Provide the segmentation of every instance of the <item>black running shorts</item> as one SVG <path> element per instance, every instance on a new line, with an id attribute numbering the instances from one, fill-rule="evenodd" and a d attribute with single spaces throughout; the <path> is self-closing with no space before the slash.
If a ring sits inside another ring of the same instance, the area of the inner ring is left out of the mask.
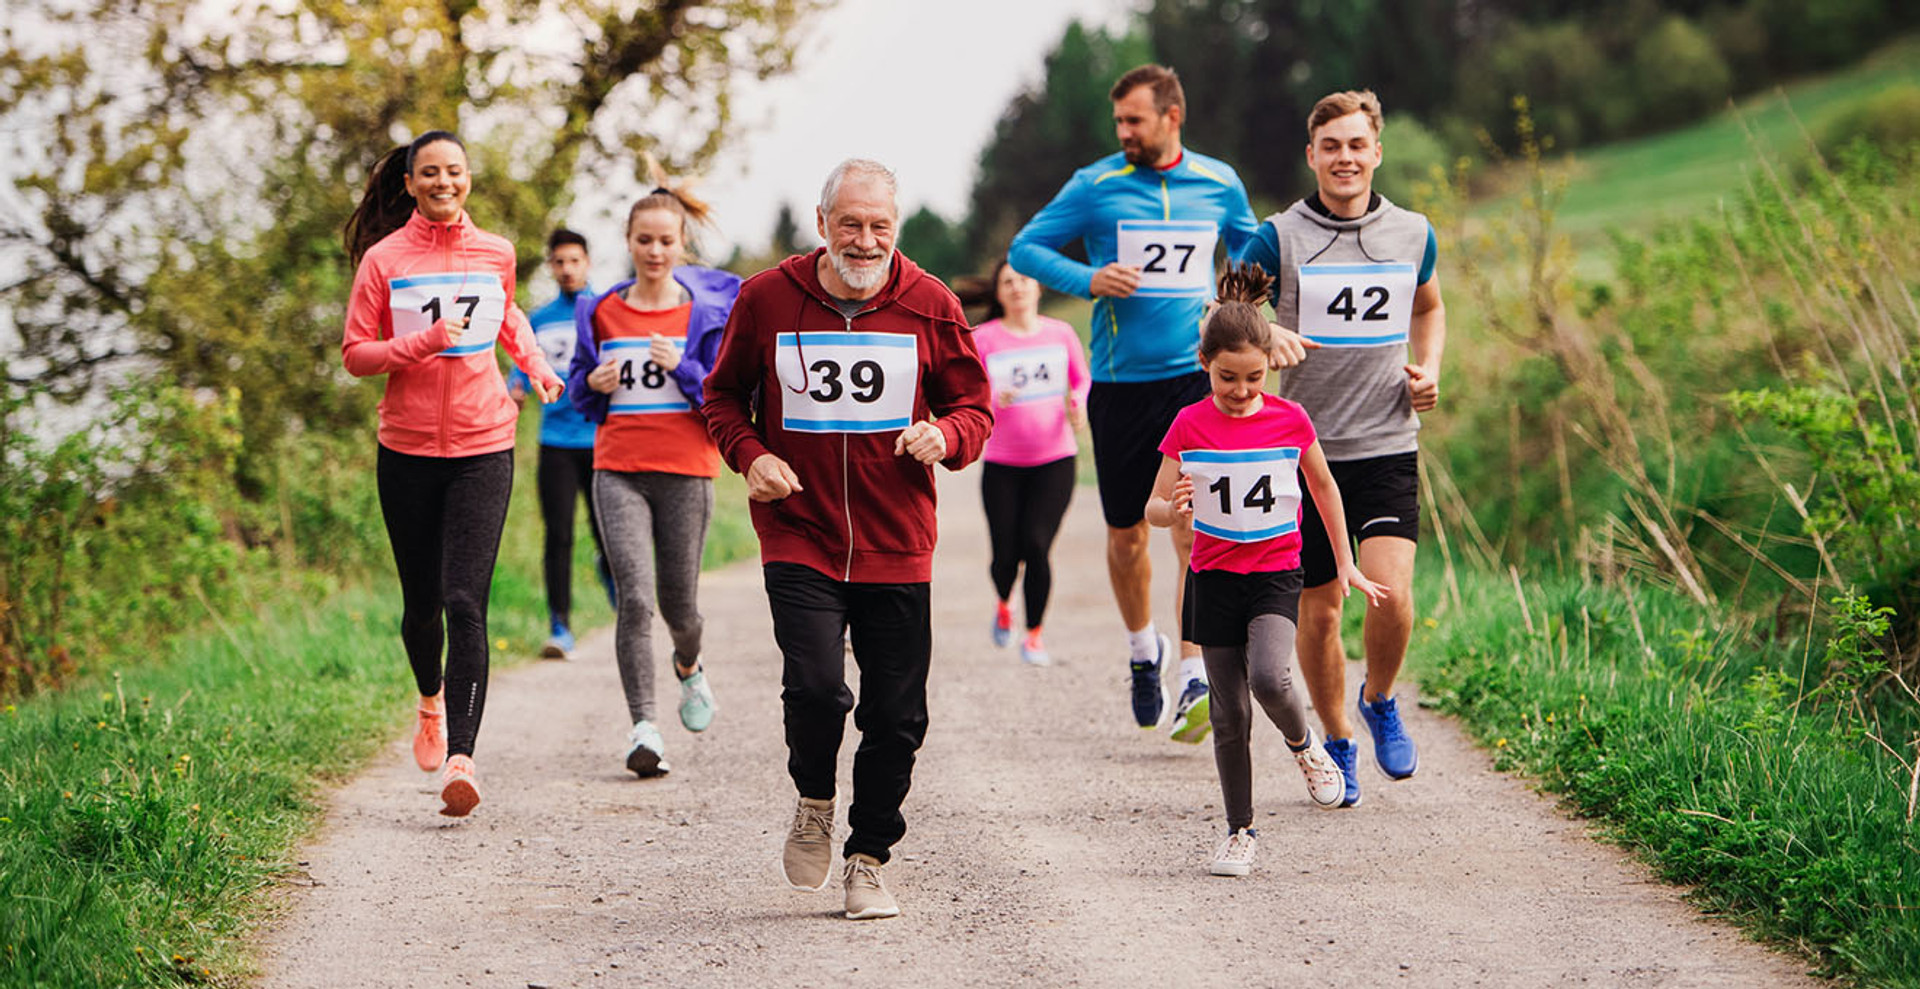
<path id="1" fill-rule="evenodd" d="M 1303 586 L 1301 569 L 1243 574 L 1220 570 L 1189 571 L 1186 580 L 1181 626 L 1183 639 L 1203 646 L 1234 647 L 1246 644 L 1249 623 L 1261 615 L 1278 615 L 1297 624 L 1299 596 Z"/>
<path id="2" fill-rule="evenodd" d="M 1397 536 L 1417 543 L 1419 526 L 1418 471 L 1417 451 L 1351 461 L 1329 462 L 1329 469 L 1340 493 L 1350 541 L 1357 543 L 1376 536 Z M 1336 561 L 1320 514 L 1303 482 L 1301 511 L 1302 561 L 1305 587 L 1319 587 L 1337 577 Z"/>
<path id="3" fill-rule="evenodd" d="M 1163 458 L 1159 448 L 1178 412 L 1210 394 L 1209 378 L 1204 370 L 1177 377 L 1144 382 L 1093 382 L 1088 399 L 1087 416 L 1093 443 L 1098 487 L 1106 525 L 1115 528 L 1130 528 L 1144 519 L 1144 509 Z"/>

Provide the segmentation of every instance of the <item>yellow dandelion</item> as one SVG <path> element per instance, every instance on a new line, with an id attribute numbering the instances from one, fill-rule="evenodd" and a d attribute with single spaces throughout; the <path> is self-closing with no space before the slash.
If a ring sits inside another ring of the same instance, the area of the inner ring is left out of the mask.
<path id="1" fill-rule="evenodd" d="M 1548 713 L 1545 717 L 1545 722 L 1549 724 L 1554 723 L 1555 717 L 1552 713 Z"/>
<path id="2" fill-rule="evenodd" d="M 109 702 L 113 700 L 114 695 L 110 692 L 102 692 L 99 699 L 103 702 Z"/>
<path id="3" fill-rule="evenodd" d="M 18 712 L 16 706 L 12 704 L 8 704 L 5 708 L 6 713 L 10 716 L 14 715 Z"/>
<path id="4" fill-rule="evenodd" d="M 1431 617 L 1426 617 L 1423 621 L 1424 626 L 1429 629 L 1437 628 L 1438 624 L 1439 624 L 1435 618 Z"/>
<path id="5" fill-rule="evenodd" d="M 1504 737 L 1496 740 L 1495 744 L 1497 748 L 1505 748 L 1508 744 L 1508 740 Z"/>
<path id="6" fill-rule="evenodd" d="M 495 641 L 495 648 L 504 652 L 507 649 L 509 644 L 507 639 L 503 638 L 500 638 Z"/>
<path id="7" fill-rule="evenodd" d="M 107 722 L 103 720 L 96 722 L 96 729 L 105 729 L 107 726 Z"/>

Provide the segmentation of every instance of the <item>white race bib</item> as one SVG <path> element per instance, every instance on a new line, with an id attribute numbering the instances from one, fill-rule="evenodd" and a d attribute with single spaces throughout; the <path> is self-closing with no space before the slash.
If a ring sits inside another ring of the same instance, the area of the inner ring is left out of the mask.
<path id="1" fill-rule="evenodd" d="M 919 375 L 917 337 L 911 334 L 825 331 L 779 333 L 777 339 L 775 372 L 783 387 L 783 428 L 794 433 L 876 433 L 903 429 L 909 425 L 915 406 Z"/>
<path id="2" fill-rule="evenodd" d="M 1185 297 L 1210 298 L 1214 295 L 1213 261 L 1218 232 L 1216 224 L 1202 221 L 1119 220 L 1117 230 L 1117 259 L 1119 263 L 1139 267 L 1142 279 L 1133 296 L 1147 298 Z"/>
<path id="3" fill-rule="evenodd" d="M 1241 543 L 1259 542 L 1297 531 L 1301 499 L 1298 475 L 1299 448 L 1287 447 L 1242 451 L 1187 450 L 1181 453 L 1181 472 L 1193 479 L 1194 530 L 1220 539 Z"/>
<path id="4" fill-rule="evenodd" d="M 440 356 L 457 357 L 491 351 L 504 321 L 507 300 L 502 284 L 495 274 L 483 272 L 462 273 L 425 273 L 389 279 L 389 307 L 395 339 L 426 331 L 439 319 L 460 317 L 467 319 L 467 326 L 457 344 L 441 352 Z"/>
<path id="5" fill-rule="evenodd" d="M 680 413 L 692 410 L 693 406 L 667 371 L 650 358 L 651 338 L 616 338 L 604 342 L 599 349 L 602 361 L 610 359 L 619 362 L 616 388 L 609 396 L 608 415 Z M 678 352 L 683 351 L 683 340 L 668 338 Z"/>
<path id="6" fill-rule="evenodd" d="M 1299 289 L 1298 332 L 1325 346 L 1370 346 L 1406 343 L 1409 332 L 1416 275 L 1415 265 L 1403 263 L 1308 264 L 1297 268 Z"/>
<path id="7" fill-rule="evenodd" d="M 553 370 L 564 379 L 567 375 L 577 344 L 577 334 L 575 325 L 570 319 L 543 323 L 534 327 L 535 338 Z"/>
<path id="8" fill-rule="evenodd" d="M 995 352 L 988 356 L 985 363 L 996 395 L 1012 393 L 1012 404 L 1060 400 L 1068 390 L 1068 357 L 1066 348 L 1058 343 Z"/>

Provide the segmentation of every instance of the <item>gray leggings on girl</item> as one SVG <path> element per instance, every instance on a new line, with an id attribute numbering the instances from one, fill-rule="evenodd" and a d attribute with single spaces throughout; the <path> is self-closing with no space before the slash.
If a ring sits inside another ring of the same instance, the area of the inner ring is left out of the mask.
<path id="1" fill-rule="evenodd" d="M 593 477 L 593 494 L 605 555 L 614 581 L 617 599 L 616 660 L 632 721 L 655 720 L 654 663 L 651 640 L 653 603 L 656 593 L 661 614 L 670 631 L 676 659 L 689 666 L 700 654 L 704 622 L 697 608 L 697 588 L 703 548 L 713 506 L 713 482 L 709 478 L 665 473 L 595 470 Z"/>
<path id="2" fill-rule="evenodd" d="M 1215 757 L 1229 830 L 1250 827 L 1253 818 L 1250 740 L 1252 717 L 1249 692 L 1287 740 L 1305 740 L 1309 731 L 1302 702 L 1291 685 L 1290 660 L 1296 634 L 1296 624 L 1282 615 L 1262 614 L 1249 622 L 1247 643 L 1239 647 L 1203 646 L 1203 657 L 1209 681 L 1210 719 L 1213 731 Z"/>

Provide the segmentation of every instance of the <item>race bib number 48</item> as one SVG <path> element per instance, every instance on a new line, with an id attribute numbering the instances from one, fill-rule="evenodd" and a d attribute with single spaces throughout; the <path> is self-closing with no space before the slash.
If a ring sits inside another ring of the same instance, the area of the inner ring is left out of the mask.
<path id="1" fill-rule="evenodd" d="M 996 395 L 1012 394 L 1012 404 L 1061 399 L 1067 393 L 1067 352 L 1065 347 L 1057 344 L 994 352 L 987 357 L 985 363 Z"/>
<path id="2" fill-rule="evenodd" d="M 1218 233 L 1216 224 L 1200 221 L 1119 220 L 1117 230 L 1117 256 L 1119 263 L 1137 267 L 1141 273 L 1140 285 L 1133 295 L 1147 298 L 1188 297 L 1211 298 L 1213 294 L 1213 259 Z"/>
<path id="3" fill-rule="evenodd" d="M 441 352 L 442 357 L 460 357 L 492 350 L 505 317 L 506 296 L 499 278 L 492 273 L 470 272 L 466 273 L 424 273 L 389 279 L 389 308 L 395 339 L 426 331 L 443 318 L 465 318 L 468 325 L 457 344 Z"/>
<path id="4" fill-rule="evenodd" d="M 905 333 L 790 332 L 777 334 L 775 372 L 783 387 L 783 428 L 794 433 L 875 433 L 904 429 L 910 422 L 915 406 L 919 375 L 917 337 Z"/>
<path id="5" fill-rule="evenodd" d="M 1298 475 L 1299 448 L 1289 447 L 1242 451 L 1187 450 L 1181 453 L 1181 472 L 1193 479 L 1194 530 L 1216 538 L 1241 543 L 1257 542 L 1297 532 L 1301 499 Z"/>
<path id="6" fill-rule="evenodd" d="M 1299 302 L 1299 333 L 1325 346 L 1370 346 L 1405 343 L 1408 338 L 1416 276 L 1415 265 L 1399 263 L 1307 264 L 1298 268 Z"/>
<path id="7" fill-rule="evenodd" d="M 617 338 L 606 341 L 600 348 L 602 358 L 616 361 L 618 371 L 616 388 L 609 396 L 608 415 L 657 414 L 687 412 L 694 407 L 665 369 L 650 359 L 650 340 L 646 338 Z M 671 340 L 677 350 L 683 345 L 681 340 Z"/>

